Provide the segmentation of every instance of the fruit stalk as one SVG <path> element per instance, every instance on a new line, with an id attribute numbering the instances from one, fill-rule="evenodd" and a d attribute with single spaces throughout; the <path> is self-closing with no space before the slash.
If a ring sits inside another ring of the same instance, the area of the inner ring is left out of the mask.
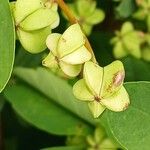
<path id="1" fill-rule="evenodd" d="M 78 20 L 76 19 L 69 8 L 64 1 L 65 0 L 56 0 L 57 3 L 62 10 L 68 18 L 69 22 L 72 24 L 78 23 L 79 24 Z M 87 37 L 85 35 L 85 41 L 86 39 L 85 44 L 86 47 L 92 55 L 92 61 L 95 63 L 97 63 L 96 58 L 94 54 L 93 50 L 89 41 Z"/>

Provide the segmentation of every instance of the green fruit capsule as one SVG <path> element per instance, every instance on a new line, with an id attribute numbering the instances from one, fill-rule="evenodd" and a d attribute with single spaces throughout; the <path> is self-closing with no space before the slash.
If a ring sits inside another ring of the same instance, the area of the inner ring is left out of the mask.
<path id="1" fill-rule="evenodd" d="M 71 4 L 68 5 L 73 12 L 74 16 L 77 18 L 85 33 L 88 35 L 91 33 L 93 26 L 94 25 L 95 25 L 103 21 L 105 17 L 105 16 L 104 12 L 100 9 L 97 9 L 96 6 L 96 1 L 86 0 L 77 0 L 75 3 Z"/>
<path id="2" fill-rule="evenodd" d="M 97 150 L 105 150 L 109 149 L 113 150 L 117 150 L 119 147 L 116 143 L 107 137 L 105 132 L 102 128 L 98 127 L 95 129 L 94 135 L 92 136 L 93 135 L 88 135 L 87 138 L 87 142 L 89 146 L 88 145 L 88 150 L 95 150 L 95 146 Z"/>
<path id="3" fill-rule="evenodd" d="M 16 3 L 16 5 L 14 13 L 15 21 L 17 25 L 20 24 L 21 20 L 22 21 L 28 16 L 40 8 L 42 8 L 43 4 L 42 6 L 42 1 L 40 0 L 17 0 Z"/>
<path id="4" fill-rule="evenodd" d="M 25 31 L 29 31 L 38 30 L 46 27 L 51 26 L 52 23 L 55 22 L 58 16 L 58 14 L 52 10 L 47 8 L 41 8 L 39 9 L 32 14 L 27 17 L 26 18 L 26 19 L 21 22 L 19 26 Z"/>
<path id="5" fill-rule="evenodd" d="M 47 37 L 51 32 L 51 27 L 47 27 L 39 30 L 28 32 L 25 31 L 20 29 L 18 31 L 17 29 L 17 34 L 20 41 L 25 50 L 27 50 L 29 52 L 35 54 L 33 53 L 37 53 L 41 52 L 46 49 L 46 45 L 45 42 Z"/>
<path id="6" fill-rule="evenodd" d="M 75 25 L 71 25 L 62 35 L 60 34 L 54 33 L 49 35 L 46 41 L 47 46 L 50 50 L 50 53 L 48 57 L 50 56 L 54 58 L 53 59 L 49 59 L 49 62 L 47 58 L 46 57 L 43 61 L 44 66 L 48 66 L 49 68 L 53 67 L 47 64 L 51 64 L 55 63 L 59 65 L 57 66 L 67 75 L 71 77 L 75 77 L 76 76 L 80 73 L 81 69 L 83 63 L 90 60 L 92 56 L 91 55 L 91 54 L 84 45 L 85 43 L 85 39 L 84 35 L 81 30 L 80 26 L 77 24 L 73 24 Z M 75 37 L 77 38 L 74 38 Z M 48 61 L 45 61 L 46 60 Z"/>
<path id="7" fill-rule="evenodd" d="M 130 102 L 129 97 L 127 92 L 123 86 L 123 83 L 125 75 L 123 64 L 119 61 L 115 61 L 109 65 L 103 68 L 94 63 L 90 61 L 85 63 L 83 73 L 83 79 L 79 80 L 74 86 L 73 88 L 73 92 L 76 98 L 83 101 L 87 101 L 90 109 L 95 119 L 96 118 L 106 109 L 106 108 L 117 112 L 125 110 L 128 106 Z"/>
<path id="8" fill-rule="evenodd" d="M 57 4 L 52 1 L 38 0 L 17 0 L 15 3 L 15 5 L 13 11 L 16 28 L 17 36 L 25 50 L 26 50 L 31 53 L 39 53 L 46 49 L 46 41 L 45 43 L 47 36 L 51 33 L 51 29 L 52 29 L 58 26 L 59 22 L 59 16 L 57 12 Z"/>
<path id="9" fill-rule="evenodd" d="M 136 58 L 139 59 L 141 58 L 141 51 L 140 47 L 141 41 L 139 34 L 139 32 L 135 30 L 134 29 L 133 24 L 129 22 L 125 22 L 122 27 L 120 33 L 118 30 L 116 33 L 116 37 L 114 37 L 111 41 L 111 42 L 114 46 L 113 51 L 113 55 L 114 53 L 115 58 L 119 59 L 128 55 L 131 55 Z"/>

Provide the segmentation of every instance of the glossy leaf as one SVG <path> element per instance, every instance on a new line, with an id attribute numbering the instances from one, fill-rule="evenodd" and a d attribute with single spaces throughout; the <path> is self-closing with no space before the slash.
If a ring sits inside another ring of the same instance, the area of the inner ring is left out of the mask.
<path id="1" fill-rule="evenodd" d="M 130 16 L 130 14 L 131 16 L 134 11 L 135 9 L 135 4 L 134 0 L 122 0 L 116 10 L 117 10 L 117 14 L 119 17 L 126 18 Z"/>
<path id="2" fill-rule="evenodd" d="M 125 58 L 122 61 L 124 65 L 125 69 L 126 76 L 125 77 L 125 81 L 140 81 L 144 80 L 146 81 L 150 81 L 150 63 L 148 63 L 144 61 L 129 57 Z"/>
<path id="3" fill-rule="evenodd" d="M 13 67 L 14 60 L 15 48 L 15 35 L 13 22 L 10 10 L 9 4 L 7 0 L 0 0 L 0 9 L 2 13 L 0 13 L 0 93 L 3 90 L 7 83 L 11 75 L 11 74 Z"/>
<path id="4" fill-rule="evenodd" d="M 51 99 L 55 102 L 63 107 L 68 110 L 74 113 L 81 118 L 92 124 L 96 124 L 94 122 L 94 120 L 89 110 L 87 105 L 83 102 L 81 102 L 74 97 L 72 91 L 72 87 L 65 81 L 56 76 L 49 71 L 43 68 L 34 69 L 20 68 L 16 68 L 14 72 L 15 72 L 15 74 L 23 80 L 28 83 L 35 88 Z M 85 112 L 87 113 L 82 113 Z"/>
<path id="5" fill-rule="evenodd" d="M 56 104 L 50 99 L 47 98 L 43 95 L 32 89 L 31 87 L 23 85 L 18 85 L 7 88 L 4 92 L 5 96 L 5 97 L 11 104 L 14 110 L 24 119 L 38 128 L 50 133 L 62 135 L 70 135 L 77 134 L 75 133 L 79 131 L 77 130 L 82 130 L 83 134 L 89 130 L 90 132 L 90 126 L 86 125 L 78 118 L 73 115 L 68 111 Z M 81 128 L 79 127 L 81 124 Z"/>
<path id="6" fill-rule="evenodd" d="M 135 82 L 131 83 L 126 83 L 125 86 L 129 94 L 131 100 L 131 104 L 127 110 L 123 112 L 119 113 L 115 113 L 111 111 L 106 111 L 106 112 L 102 118 L 106 128 L 107 132 L 111 134 L 125 149 L 131 150 L 135 150 L 140 149 L 149 150 L 150 144 L 150 125 L 149 127 L 150 119 L 150 111 L 149 107 L 150 103 L 149 99 L 150 95 L 150 82 Z"/>

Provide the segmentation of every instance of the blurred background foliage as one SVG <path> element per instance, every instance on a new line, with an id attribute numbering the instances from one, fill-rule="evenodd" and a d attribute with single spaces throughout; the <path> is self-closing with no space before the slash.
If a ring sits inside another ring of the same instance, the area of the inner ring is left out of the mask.
<path id="1" fill-rule="evenodd" d="M 39 150 L 48 147 L 61 146 L 66 145 L 68 138 L 72 139 L 67 143 L 69 146 L 76 145 L 80 145 L 80 143 L 86 143 L 83 137 L 79 138 L 77 134 L 76 136 L 79 141 L 73 140 L 75 137 L 72 138 L 70 136 L 75 129 L 69 129 L 68 134 L 64 134 L 56 135 L 50 131 L 45 133 L 45 126 L 35 126 L 36 122 L 32 121 L 32 112 L 29 112 L 19 110 L 18 107 L 23 109 L 23 106 L 22 106 L 16 102 L 12 107 L 9 102 L 11 102 L 11 98 L 13 99 L 14 94 L 11 94 L 14 92 L 6 89 L 6 93 L 0 95 L 0 109 L 1 113 L 0 132 L 2 137 L 0 137 L 1 149 L 5 147 L 6 150 Z M 113 37 L 115 37 L 115 32 L 120 30 L 122 26 L 126 21 L 130 21 L 133 25 L 135 29 L 145 34 L 149 34 L 149 23 L 142 19 L 137 19 L 134 15 L 140 8 L 139 3 L 142 1 L 138 0 L 97 0 L 97 7 L 104 11 L 105 15 L 105 19 L 100 23 L 94 26 L 92 32 L 88 37 L 91 44 L 94 50 L 97 60 L 102 67 L 110 63 L 116 59 L 113 54 L 113 50 L 114 46 L 110 42 Z M 142 58 L 135 58 L 131 55 L 129 55 L 120 59 L 123 63 L 126 71 L 126 76 L 125 81 L 150 81 L 150 63 Z M 27 53 L 17 40 L 16 45 L 15 63 L 14 67 L 19 67 L 36 68 L 42 66 L 41 62 L 46 52 L 44 52 L 35 55 Z M 23 94 L 28 94 L 32 97 L 33 95 L 29 92 L 32 91 L 36 96 L 38 88 L 36 84 L 36 89 L 29 85 L 25 81 L 29 80 L 24 77 L 24 81 L 20 80 L 20 76 L 16 70 L 11 79 L 9 83 L 8 87 L 14 85 L 17 90 L 19 86 L 22 90 L 22 97 L 20 100 L 21 95 L 17 94 L 20 92 L 15 93 L 16 99 L 18 102 L 26 98 L 23 98 Z M 62 33 L 66 29 L 68 25 L 68 21 L 64 17 L 62 13 L 60 12 L 61 19 L 60 24 L 53 32 L 58 32 Z M 70 120 L 78 120 L 72 122 L 71 127 L 73 128 L 73 125 L 78 124 L 79 120 L 73 115 L 76 119 L 70 118 Z M 41 99 L 46 99 L 50 97 L 45 93 L 46 97 L 42 95 L 43 90 L 40 90 Z M 87 131 L 86 135 L 93 134 L 94 127 L 90 127 L 90 131 Z M 81 120 L 82 124 L 88 125 L 87 130 L 91 125 L 85 120 Z M 82 148 L 77 148 L 69 147 L 67 150 L 80 149 Z M 65 0 L 69 3 L 72 3 L 77 0 Z M 74 83 L 76 79 L 67 81 L 71 84 Z M 63 122 L 55 126 L 63 126 Z M 59 121 L 59 113 L 56 116 Z M 38 121 L 38 115 L 37 117 L 35 121 L 39 122 Z M 50 125 L 53 120 L 49 120 Z M 150 45 L 148 50 L 150 52 Z M 23 90 L 30 90 L 27 92 Z M 60 112 L 65 114 L 67 112 Z M 33 110 L 34 108 L 34 102 L 33 104 Z M 43 118 L 43 122 L 44 120 L 47 118 Z M 54 94 L 53 98 L 56 96 Z M 66 150 L 68 148 L 63 148 Z M 56 91 L 59 89 L 55 89 Z M 26 102 L 24 106 L 26 106 Z M 31 113 L 31 117 L 29 114 Z M 21 70 L 18 71 L 21 72 Z"/>

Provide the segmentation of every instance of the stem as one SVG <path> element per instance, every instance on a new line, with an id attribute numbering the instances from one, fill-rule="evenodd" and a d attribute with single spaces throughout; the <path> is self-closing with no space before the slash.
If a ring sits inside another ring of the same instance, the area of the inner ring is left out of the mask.
<path id="1" fill-rule="evenodd" d="M 62 9 L 65 14 L 68 18 L 69 22 L 72 24 L 78 23 L 79 24 L 78 20 L 76 19 L 72 13 L 69 8 L 64 1 L 65 0 L 56 0 L 56 1 L 61 9 Z M 89 41 L 85 35 L 85 46 L 92 55 L 92 61 L 96 63 L 97 63 L 96 58 L 95 56 L 92 48 Z"/>

